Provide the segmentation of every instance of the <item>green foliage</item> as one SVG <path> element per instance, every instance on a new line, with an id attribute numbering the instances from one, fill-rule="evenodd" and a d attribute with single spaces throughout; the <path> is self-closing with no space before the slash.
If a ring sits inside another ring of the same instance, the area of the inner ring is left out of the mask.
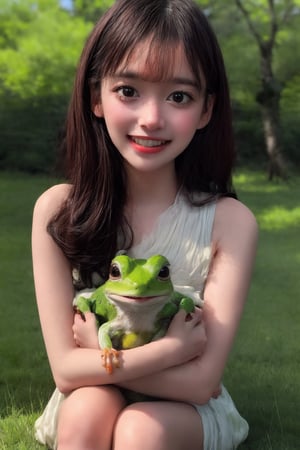
<path id="1" fill-rule="evenodd" d="M 283 135 L 284 148 L 291 159 L 300 168 L 300 153 L 299 149 L 300 135 L 299 121 L 300 113 L 300 76 L 297 74 L 287 82 L 283 90 L 281 102 L 282 120 L 282 124 L 284 132 Z"/>
<path id="2" fill-rule="evenodd" d="M 13 15 L 7 22 L 12 30 L 13 35 L 17 37 L 13 45 L 7 45 L 0 53 L 0 93 L 12 92 L 23 99 L 68 93 L 71 87 L 77 60 L 86 37 L 91 27 L 79 18 L 72 18 L 64 11 L 58 8 L 40 9 L 31 14 L 27 27 L 23 26 L 23 32 L 18 36 L 19 24 L 24 24 L 22 14 L 24 5 L 18 16 Z"/>
<path id="3" fill-rule="evenodd" d="M 26 0 L 23 3 L 19 2 L 10 2 L 6 0 L 0 0 L 0 48 L 5 48 L 7 47 L 16 48 L 19 37 L 23 36 L 28 30 L 33 19 L 35 14 L 34 10 L 30 7 L 30 3 Z"/>
<path id="4" fill-rule="evenodd" d="M 67 96 L 55 95 L 57 96 L 30 98 L 21 100 L 17 95 L 10 94 L 5 97 L 0 105 L 0 120 L 1 124 L 0 141 L 0 169 L 17 168 L 20 170 L 28 172 L 43 172 L 48 173 L 56 169 L 56 165 L 55 160 L 58 159 L 58 136 L 63 124 L 68 100 Z"/>
<path id="5" fill-rule="evenodd" d="M 239 159 L 244 162 L 255 163 L 267 162 L 267 157 L 264 150 L 264 139 L 260 112 L 256 103 L 256 96 L 261 87 L 260 64 L 260 56 L 257 41 L 249 31 L 246 21 L 234 6 L 235 1 L 225 6 L 225 0 L 212 1 L 212 9 L 211 18 L 221 43 L 230 83 L 234 114 L 234 122 L 239 152 Z M 276 44 L 273 50 L 273 68 L 278 86 L 281 91 L 281 105 L 282 137 L 283 153 L 288 161 L 298 167 L 300 162 L 299 141 L 299 127 L 295 123 L 300 114 L 299 85 L 300 59 L 295 57 L 295 52 L 300 44 L 299 38 L 300 14 L 297 1 L 289 1 L 279 0 L 274 2 L 277 25 Z M 271 36 L 271 21 L 270 6 L 267 0 L 255 0 L 247 2 L 241 2 L 247 11 L 257 34 L 266 42 Z M 288 106 L 293 101 L 292 109 Z"/>
<path id="6" fill-rule="evenodd" d="M 300 404 L 299 353 L 299 324 L 300 304 L 298 300 L 300 288 L 299 268 L 300 260 L 299 237 L 300 218 L 299 214 L 300 176 L 292 178 L 288 184 L 281 182 L 270 184 L 262 172 L 247 172 L 243 170 L 235 174 L 234 181 L 240 198 L 256 215 L 260 229 L 260 235 L 257 259 L 251 289 L 239 332 L 225 375 L 225 384 L 232 395 L 240 412 L 249 420 L 250 432 L 248 440 L 241 446 L 240 450 L 299 450 L 299 426 L 295 406 Z M 33 423 L 45 405 L 53 389 L 53 383 L 43 344 L 34 296 L 30 247 L 31 214 L 35 200 L 42 191 L 58 181 L 46 177 L 21 175 L 14 173 L 0 173 L 0 208 L 1 212 L 0 231 L 1 264 L 0 281 L 1 328 L 0 339 L 1 368 L 0 375 L 0 448 L 7 450 L 31 450 L 41 448 L 33 439 Z"/>
<path id="7" fill-rule="evenodd" d="M 267 158 L 264 149 L 264 141 L 262 125 L 260 113 L 258 106 L 252 102 L 247 105 L 241 101 L 233 103 L 234 126 L 236 150 L 237 152 L 237 164 L 240 165 L 256 166 L 259 164 L 266 164 Z"/>
<path id="8" fill-rule="evenodd" d="M 85 17 L 85 19 L 94 23 L 96 22 L 103 12 L 107 10 L 114 2 L 114 0 L 74 0 L 73 2 L 75 13 L 76 14 L 82 17 Z"/>
<path id="9" fill-rule="evenodd" d="M 31 172 L 49 172 L 53 166 L 56 155 L 57 137 L 64 121 L 69 97 L 73 82 L 77 61 L 80 55 L 84 41 L 91 28 L 91 24 L 84 22 L 81 18 L 72 16 L 60 8 L 57 0 L 47 1 L 2 2 L 6 5 L 4 17 L 0 18 L 5 24 L 1 34 L 3 47 L 0 51 L 0 160 L 0 168 L 15 168 Z"/>

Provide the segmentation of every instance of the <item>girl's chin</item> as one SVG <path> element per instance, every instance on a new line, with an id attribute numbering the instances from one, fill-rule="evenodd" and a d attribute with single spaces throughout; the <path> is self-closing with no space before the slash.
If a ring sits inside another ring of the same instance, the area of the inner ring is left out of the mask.
<path id="1" fill-rule="evenodd" d="M 146 175 L 153 175 L 161 172 L 162 171 L 174 170 L 175 165 L 174 160 L 170 161 L 164 161 L 152 160 L 144 158 L 139 158 L 139 160 L 133 158 L 127 159 L 125 157 L 125 165 L 129 171 L 134 171 L 142 173 Z"/>

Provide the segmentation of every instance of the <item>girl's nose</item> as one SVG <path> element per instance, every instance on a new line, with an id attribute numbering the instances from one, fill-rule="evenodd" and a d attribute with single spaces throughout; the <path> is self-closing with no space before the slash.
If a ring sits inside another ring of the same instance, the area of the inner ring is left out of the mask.
<path id="1" fill-rule="evenodd" d="M 163 128 L 165 123 L 162 105 L 156 100 L 151 99 L 144 103 L 139 112 L 139 125 L 143 128 L 151 130 L 154 130 Z"/>

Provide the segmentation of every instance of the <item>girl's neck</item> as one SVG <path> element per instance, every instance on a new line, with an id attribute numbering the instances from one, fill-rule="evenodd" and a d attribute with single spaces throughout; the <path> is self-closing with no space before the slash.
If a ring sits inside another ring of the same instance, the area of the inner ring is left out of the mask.
<path id="1" fill-rule="evenodd" d="M 159 216 L 174 203 L 178 190 L 178 185 L 175 170 L 164 170 L 148 173 L 133 173 L 129 168 L 128 173 L 128 190 L 127 203 L 125 209 L 125 214 L 134 234 L 134 240 L 133 245 L 137 244 L 147 235 L 152 231 Z"/>
<path id="2" fill-rule="evenodd" d="M 146 205 L 159 204 L 168 206 L 174 202 L 178 189 L 178 183 L 174 166 L 169 166 L 153 172 L 145 172 L 141 173 L 131 169 L 127 171 L 128 178 L 127 179 L 128 183 L 127 190 L 127 206 L 133 205 L 137 207 L 140 203 Z"/>

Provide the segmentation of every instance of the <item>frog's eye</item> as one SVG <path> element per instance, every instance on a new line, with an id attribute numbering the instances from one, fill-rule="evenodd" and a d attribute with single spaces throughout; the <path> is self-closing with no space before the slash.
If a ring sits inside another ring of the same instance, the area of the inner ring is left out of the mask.
<path id="1" fill-rule="evenodd" d="M 117 280 L 121 278 L 121 272 L 119 267 L 118 264 L 114 263 L 110 265 L 109 278 L 111 280 Z"/>
<path id="2" fill-rule="evenodd" d="M 166 265 L 167 266 L 163 266 L 158 274 L 158 279 L 162 281 L 166 281 L 169 280 L 170 276 L 170 271 L 168 266 Z"/>

